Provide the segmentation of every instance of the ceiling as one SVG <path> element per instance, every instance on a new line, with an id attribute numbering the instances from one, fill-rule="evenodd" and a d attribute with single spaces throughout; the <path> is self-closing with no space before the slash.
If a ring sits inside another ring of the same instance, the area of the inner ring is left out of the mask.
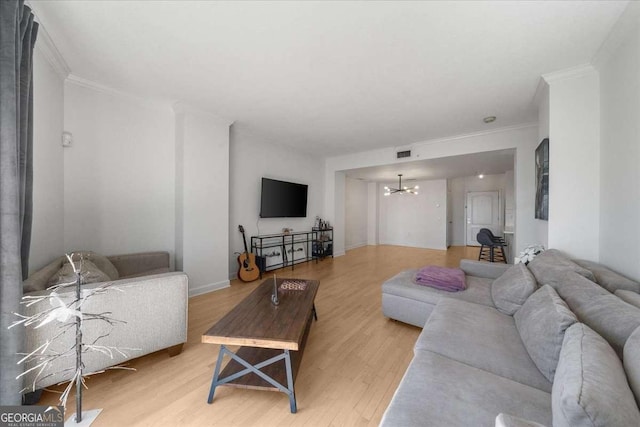
<path id="1" fill-rule="evenodd" d="M 514 150 L 502 150 L 441 158 L 408 162 L 390 165 L 362 168 L 345 171 L 347 177 L 373 182 L 398 182 L 398 174 L 403 173 L 403 181 L 445 179 L 481 174 L 487 175 L 496 174 L 501 174 L 514 169 Z"/>
<path id="2" fill-rule="evenodd" d="M 540 75 L 590 62 L 624 9 L 627 1 L 361 2 L 65 1 L 31 1 L 31 6 L 75 76 L 139 96 L 171 102 L 180 101 L 209 110 L 273 142 L 292 146 L 315 155 L 329 156 L 391 146 L 399 146 L 432 139 L 537 121 L 537 114 L 533 99 Z M 482 118 L 494 114 L 498 119 L 490 125 L 483 124 Z"/>

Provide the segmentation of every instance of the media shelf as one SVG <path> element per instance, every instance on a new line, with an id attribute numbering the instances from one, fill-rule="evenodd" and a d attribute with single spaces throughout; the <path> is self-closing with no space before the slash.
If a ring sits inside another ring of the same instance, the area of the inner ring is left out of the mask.
<path id="1" fill-rule="evenodd" d="M 261 273 L 289 266 L 293 269 L 296 264 L 315 260 L 317 261 L 328 256 L 333 256 L 333 228 L 321 228 L 314 228 L 310 231 L 270 234 L 251 236 L 251 250 L 256 256 L 256 261 Z"/>

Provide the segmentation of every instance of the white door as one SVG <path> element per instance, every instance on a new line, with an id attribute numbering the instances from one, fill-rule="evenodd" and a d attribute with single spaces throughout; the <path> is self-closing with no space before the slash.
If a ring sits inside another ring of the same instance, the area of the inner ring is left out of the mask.
<path id="1" fill-rule="evenodd" d="M 466 213 L 467 214 L 466 223 L 466 244 L 470 246 L 480 246 L 476 239 L 477 234 L 481 228 L 488 228 L 496 235 L 502 235 L 501 226 L 501 218 L 499 210 L 499 191 L 488 191 L 486 192 L 471 192 L 467 193 Z"/>

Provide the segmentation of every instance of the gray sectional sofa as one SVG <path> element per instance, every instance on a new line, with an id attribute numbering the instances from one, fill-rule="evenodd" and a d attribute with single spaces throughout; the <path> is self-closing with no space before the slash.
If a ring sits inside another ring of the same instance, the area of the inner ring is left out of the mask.
<path id="1" fill-rule="evenodd" d="M 411 280 L 416 271 L 403 272 L 383 284 L 383 313 L 390 318 L 423 327 L 414 349 L 414 356 L 382 419 L 382 426 L 554 426 L 640 426 L 640 309 L 613 294 L 621 291 L 628 299 L 636 299 L 635 283 L 601 266 L 574 263 L 557 250 L 548 250 L 539 255 L 528 265 L 502 266 L 463 260 L 460 266 L 466 273 L 467 290 L 452 294 L 416 284 Z"/>
<path id="2" fill-rule="evenodd" d="M 105 257 L 86 251 L 84 255 L 92 267 L 88 273 L 93 282 L 82 286 L 83 291 L 100 288 L 101 292 L 83 302 L 83 313 L 105 313 L 116 322 L 112 325 L 102 321 L 83 321 L 83 343 L 91 343 L 102 336 L 96 343 L 109 349 L 105 351 L 87 351 L 84 355 L 85 373 L 97 372 L 147 354 L 168 348 L 170 355 L 178 355 L 187 339 L 188 292 L 188 278 L 183 272 L 170 272 L 169 254 L 165 252 L 151 252 Z M 54 321 L 38 328 L 31 326 L 26 327 L 26 348 L 31 351 L 62 332 L 46 350 L 50 355 L 73 347 L 75 340 L 75 328 L 63 330 L 63 322 Z M 70 355 L 55 360 L 40 374 L 36 369 L 25 376 L 25 386 L 32 390 L 41 389 L 70 379 L 74 373 L 75 355 Z M 65 257 L 61 257 L 31 275 L 23 284 L 24 294 L 31 297 L 50 294 L 46 288 L 59 279 L 65 267 L 70 267 Z M 28 316 L 51 309 L 50 300 L 44 300 L 25 308 L 24 314 Z M 58 291 L 59 299 L 66 303 L 74 301 L 75 291 L 72 287 Z"/>

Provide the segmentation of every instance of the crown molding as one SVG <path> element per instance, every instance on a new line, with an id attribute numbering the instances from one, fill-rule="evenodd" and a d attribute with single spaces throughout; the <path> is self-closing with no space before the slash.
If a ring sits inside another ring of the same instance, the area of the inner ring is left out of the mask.
<path id="1" fill-rule="evenodd" d="M 586 76 L 597 72 L 594 66 L 590 64 L 585 64 L 565 69 L 550 73 L 544 74 L 541 76 L 544 81 L 550 85 L 555 82 L 561 81 L 574 78 Z"/>
<path id="2" fill-rule="evenodd" d="M 54 69 L 58 75 L 65 79 L 71 74 L 71 70 L 50 36 L 41 22 L 39 22 L 38 35 L 36 41 L 36 47 L 43 55 L 47 61 Z"/>
<path id="3" fill-rule="evenodd" d="M 170 102 L 160 98 L 147 98 L 107 86 L 81 77 L 71 73 L 66 79 L 64 83 L 73 84 L 88 89 L 113 96 L 119 97 L 148 108 L 160 110 L 166 110 L 170 109 Z"/>
<path id="4" fill-rule="evenodd" d="M 491 129 L 491 130 L 468 133 L 425 141 L 417 142 L 411 145 L 415 148 L 419 146 L 431 145 L 458 140 L 495 134 L 530 128 L 539 126 L 537 122 L 531 122 L 529 123 L 525 123 L 514 125 Z"/>
<path id="5" fill-rule="evenodd" d="M 234 121 L 218 115 L 206 109 L 187 103 L 183 101 L 177 101 L 172 104 L 173 111 L 177 114 L 182 114 L 189 113 L 207 116 L 215 121 L 220 124 L 226 126 L 231 126 L 234 122 Z"/>

